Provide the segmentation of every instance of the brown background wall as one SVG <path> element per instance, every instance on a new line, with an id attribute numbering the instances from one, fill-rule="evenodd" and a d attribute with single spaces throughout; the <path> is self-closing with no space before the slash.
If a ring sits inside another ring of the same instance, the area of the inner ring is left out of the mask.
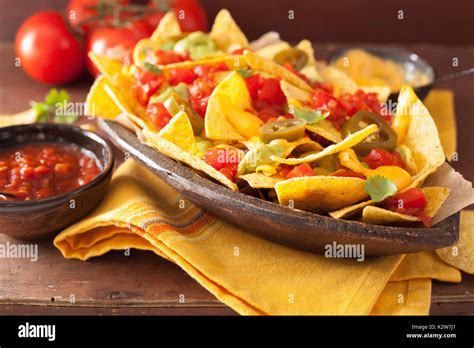
<path id="1" fill-rule="evenodd" d="M 228 8 L 249 37 L 254 38 L 269 30 L 279 31 L 286 40 L 295 41 L 304 37 L 316 42 L 417 42 L 451 44 L 474 44 L 474 0 L 453 0 L 447 1 L 425 0 L 261 0 L 202 0 L 211 20 L 220 8 Z M 12 40 L 19 25 L 26 17 L 38 10 L 51 9 L 63 10 L 66 6 L 68 0 L 0 0 L 0 40 Z M 288 10 L 295 10 L 295 20 L 288 20 Z M 398 10 L 404 10 L 404 20 L 397 19 Z"/>

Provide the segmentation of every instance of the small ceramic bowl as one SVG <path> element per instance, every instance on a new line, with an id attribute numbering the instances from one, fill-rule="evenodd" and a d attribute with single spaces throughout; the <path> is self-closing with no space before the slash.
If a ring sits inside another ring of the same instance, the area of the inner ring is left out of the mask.
<path id="1" fill-rule="evenodd" d="M 40 123 L 36 124 L 23 125 L 0 128 L 0 149 L 27 144 L 47 142 L 74 144 L 91 153 L 97 158 L 101 171 L 91 182 L 73 191 L 48 198 L 28 201 L 16 201 L 0 202 L 0 233 L 19 239 L 38 239 L 52 235 L 72 224 L 91 211 L 99 202 L 104 195 L 112 174 L 114 161 L 113 151 L 109 143 L 95 133 L 87 131 L 75 126 L 69 125 Z"/>
<path id="2" fill-rule="evenodd" d="M 335 62 L 338 58 L 342 56 L 348 51 L 354 49 L 362 49 L 370 53 L 383 59 L 388 59 L 394 61 L 403 67 L 405 76 L 404 77 L 409 84 L 414 78 L 417 73 L 422 73 L 428 77 L 428 83 L 424 85 L 414 87 L 414 91 L 420 99 L 424 99 L 431 89 L 436 78 L 436 72 L 433 66 L 429 64 L 423 59 L 415 53 L 397 47 L 385 46 L 359 46 L 357 47 L 350 47 L 338 50 L 330 57 L 329 62 L 331 64 Z M 390 93 L 389 99 L 396 103 L 399 93 Z"/>

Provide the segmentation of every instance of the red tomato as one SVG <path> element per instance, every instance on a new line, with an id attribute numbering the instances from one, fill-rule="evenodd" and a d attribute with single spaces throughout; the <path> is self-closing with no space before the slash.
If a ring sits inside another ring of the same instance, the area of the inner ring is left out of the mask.
<path id="1" fill-rule="evenodd" d="M 109 26 L 96 29 L 87 40 L 87 52 L 91 51 L 100 56 L 106 56 L 110 58 L 114 58 L 122 62 L 131 64 L 133 61 L 132 55 L 134 46 L 140 39 L 148 37 L 151 35 L 150 27 L 143 21 L 135 21 L 130 26 L 122 27 L 117 27 Z M 87 65 L 90 72 L 94 76 L 99 73 L 91 61 L 87 58 Z"/>
<path id="2" fill-rule="evenodd" d="M 286 98 L 281 89 L 279 80 L 271 78 L 267 79 L 264 79 L 262 86 L 258 94 L 258 99 L 259 99 L 272 105 L 280 105 L 286 103 Z"/>
<path id="3" fill-rule="evenodd" d="M 280 175 L 285 178 L 286 178 L 288 174 L 292 171 L 295 166 L 283 164 L 281 164 L 280 167 Z"/>
<path id="4" fill-rule="evenodd" d="M 195 74 L 193 70 L 184 68 L 179 68 L 177 69 L 172 69 L 168 71 L 169 77 L 168 75 L 168 80 L 170 84 L 170 85 L 174 86 L 182 82 L 182 83 L 189 84 L 193 83 L 196 78 L 199 77 Z"/>
<path id="5" fill-rule="evenodd" d="M 165 14 L 165 12 L 154 12 L 149 15 L 147 15 L 144 19 L 152 30 L 156 29 L 161 21 Z"/>
<path id="6" fill-rule="evenodd" d="M 194 73 L 201 77 L 208 74 L 216 72 L 224 71 L 228 71 L 229 69 L 227 65 L 223 62 L 219 63 L 210 65 L 200 65 L 195 67 L 193 71 L 194 71 Z"/>
<path id="7" fill-rule="evenodd" d="M 179 21 L 181 29 L 185 32 L 200 31 L 207 32 L 207 18 L 204 10 L 199 1 L 195 0 L 172 0 L 171 6 Z M 159 24 L 158 15 L 147 19 L 151 27 L 155 28 Z M 149 7 L 155 9 L 162 5 L 164 1 L 160 0 L 154 1 L 153 0 L 149 2 Z"/>
<path id="8" fill-rule="evenodd" d="M 271 122 L 275 120 L 280 116 L 280 112 L 277 109 L 270 106 L 267 106 L 258 111 L 258 117 L 263 121 L 266 123 Z"/>
<path id="9" fill-rule="evenodd" d="M 425 210 L 428 203 L 426 197 L 421 189 L 417 188 L 413 188 L 403 192 L 399 193 L 385 200 L 384 205 L 386 209 L 404 214 L 420 217 L 425 226 L 429 227 L 431 223 L 431 219 L 426 215 Z"/>
<path id="10" fill-rule="evenodd" d="M 206 112 L 209 99 L 210 96 L 216 86 L 215 82 L 211 79 L 205 76 L 196 79 L 190 87 L 189 89 L 190 97 L 189 97 L 192 108 L 204 119 Z"/>
<path id="11" fill-rule="evenodd" d="M 311 167 L 308 163 L 304 163 L 295 167 L 286 175 L 286 179 L 288 179 L 298 177 L 314 176 L 314 173 Z"/>
<path id="12" fill-rule="evenodd" d="M 357 112 L 361 110 L 366 110 L 382 116 L 381 113 L 382 108 L 377 98 L 377 93 L 366 93 L 362 90 L 358 90 L 355 94 L 345 94 L 340 96 L 339 100 L 341 104 L 344 108 L 349 116 L 353 116 Z M 390 116 L 383 116 L 386 121 L 390 122 L 391 118 Z"/>
<path id="13" fill-rule="evenodd" d="M 330 93 L 325 90 L 321 89 L 317 89 L 313 94 L 312 99 L 313 103 L 312 106 L 314 109 L 320 110 L 324 112 L 330 112 L 328 120 L 332 122 L 334 126 L 339 130 L 347 118 L 347 113 L 339 101 Z"/>
<path id="14" fill-rule="evenodd" d="M 329 82 L 325 82 L 321 83 L 317 81 L 315 81 L 314 83 L 313 81 L 312 87 L 315 89 L 321 89 L 332 95 L 334 91 L 334 89 L 333 85 Z"/>
<path id="15" fill-rule="evenodd" d="M 261 78 L 259 74 L 254 74 L 245 79 L 246 84 L 250 95 L 253 101 L 257 100 L 258 98 L 258 93 L 261 88 L 263 83 Z"/>
<path id="16" fill-rule="evenodd" d="M 405 169 L 405 164 L 398 153 L 399 152 L 393 151 L 391 153 L 385 150 L 377 148 L 373 148 L 367 156 L 363 158 L 363 161 L 368 164 L 371 169 L 375 169 L 381 166 L 398 166 Z"/>
<path id="17" fill-rule="evenodd" d="M 160 130 L 168 124 L 172 117 L 171 115 L 162 103 L 153 103 L 148 105 L 146 115 L 152 125 L 156 130 Z"/>
<path id="18" fill-rule="evenodd" d="M 331 176 L 342 177 L 352 177 L 359 178 L 365 180 L 367 179 L 363 174 L 357 173 L 353 171 L 347 170 L 339 170 L 331 174 Z"/>
<path id="19" fill-rule="evenodd" d="M 37 13 L 27 19 L 21 26 L 16 34 L 15 43 L 16 56 L 20 58 L 21 66 L 31 77 L 41 82 L 52 84 L 61 84 L 70 82 L 80 76 L 84 69 L 84 53 L 83 48 L 80 43 L 70 31 L 66 22 L 63 17 L 58 12 L 51 11 Z"/>
<path id="20" fill-rule="evenodd" d="M 148 52 L 146 59 L 146 61 L 154 65 L 164 65 L 181 62 L 188 60 L 189 56 L 187 55 L 182 55 L 170 50 L 169 51 L 161 50 L 155 50 L 157 51 L 152 51 Z"/>
<path id="21" fill-rule="evenodd" d="M 104 13 L 106 12 L 110 14 L 104 16 L 105 20 L 110 22 L 112 15 L 111 13 L 113 6 L 130 4 L 130 0 L 70 0 L 67 9 L 67 17 L 70 23 L 73 27 L 80 28 L 87 34 L 93 29 L 99 27 L 99 21 L 92 18 L 96 16 L 101 12 Z M 121 10 L 121 20 L 123 20 L 130 16 L 131 14 Z M 100 11 L 96 10 L 100 7 Z"/>
<path id="22" fill-rule="evenodd" d="M 136 82 L 133 88 L 137 98 L 141 105 L 145 106 L 148 104 L 150 97 L 158 91 L 164 81 L 164 77 L 162 73 L 155 74 L 143 68 L 137 68 L 134 77 Z"/>
<path id="23" fill-rule="evenodd" d="M 238 151 L 231 149 L 216 148 L 212 148 L 202 158 L 206 163 L 210 165 L 214 168 L 219 171 L 231 180 L 234 180 L 236 173 L 237 175 L 238 165 L 241 159 Z"/>

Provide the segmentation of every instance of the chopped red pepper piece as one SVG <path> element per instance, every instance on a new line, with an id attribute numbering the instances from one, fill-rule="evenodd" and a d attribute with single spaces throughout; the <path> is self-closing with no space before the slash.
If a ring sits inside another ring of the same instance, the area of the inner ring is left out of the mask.
<path id="1" fill-rule="evenodd" d="M 238 170 L 238 165 L 241 159 L 239 152 L 235 149 L 213 148 L 202 157 L 204 161 L 233 181 L 234 180 Z"/>
<path id="2" fill-rule="evenodd" d="M 147 106 L 146 115 L 152 125 L 156 130 L 160 130 L 167 125 L 170 120 L 171 120 L 172 116 L 164 106 L 162 103 L 152 103 Z"/>
<path id="3" fill-rule="evenodd" d="M 301 177 L 314 176 L 314 173 L 311 166 L 307 163 L 303 163 L 295 167 L 286 175 L 286 179 L 294 178 L 297 177 Z"/>
<path id="4" fill-rule="evenodd" d="M 405 169 L 405 164 L 402 159 L 398 152 L 395 151 L 389 152 L 385 150 L 377 148 L 373 148 L 367 156 L 363 158 L 363 161 L 368 164 L 371 169 L 375 169 L 381 166 L 398 166 Z"/>
<path id="5" fill-rule="evenodd" d="M 423 222 L 425 226 L 429 227 L 431 223 L 431 219 L 427 216 L 425 210 L 428 202 L 422 190 L 418 188 L 413 188 L 403 192 L 401 192 L 391 197 L 387 198 L 384 202 L 384 207 L 389 210 L 404 214 L 418 217 Z"/>

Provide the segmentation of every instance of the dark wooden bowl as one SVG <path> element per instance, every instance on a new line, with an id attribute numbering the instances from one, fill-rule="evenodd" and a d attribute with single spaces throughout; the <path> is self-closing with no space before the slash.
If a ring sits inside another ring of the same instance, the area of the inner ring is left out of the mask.
<path id="1" fill-rule="evenodd" d="M 24 201 L 0 202 L 0 232 L 15 238 L 32 240 L 51 236 L 77 221 L 92 210 L 100 201 L 105 193 L 113 172 L 114 157 L 112 148 L 107 141 L 96 134 L 72 125 L 40 123 L 7 127 L 0 129 L 0 148 L 2 149 L 12 146 L 43 142 L 59 142 L 76 144 L 82 148 L 93 153 L 100 163 L 101 171 L 99 175 L 90 182 L 83 186 L 70 192 L 44 199 Z M 74 200 L 74 206 L 70 203 Z"/>
<path id="2" fill-rule="evenodd" d="M 367 224 L 355 221 L 339 220 L 326 216 L 289 208 L 231 190 L 196 173 L 192 170 L 140 142 L 134 133 L 112 121 L 99 120 L 100 126 L 116 146 L 136 159 L 195 204 L 203 209 L 220 218 L 236 225 L 255 235 L 295 248 L 316 253 L 324 253 L 325 246 L 334 242 L 341 244 L 363 244 L 365 248 L 365 255 L 384 255 L 410 253 L 439 248 L 451 245 L 457 241 L 459 232 L 459 213 L 430 228 L 414 227 L 391 227 Z"/>

